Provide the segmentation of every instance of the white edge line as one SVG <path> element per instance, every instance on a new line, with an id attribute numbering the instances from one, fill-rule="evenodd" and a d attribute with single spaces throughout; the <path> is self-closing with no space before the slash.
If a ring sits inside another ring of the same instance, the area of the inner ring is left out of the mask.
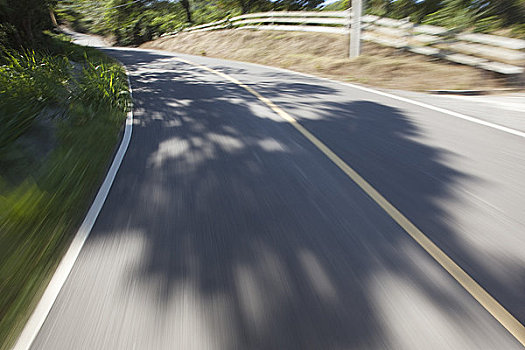
<path id="1" fill-rule="evenodd" d="M 268 68 L 270 68 L 288 73 L 300 75 L 310 78 L 323 80 L 341 85 L 347 86 L 364 91 L 372 93 L 418 106 L 452 116 L 458 118 L 489 127 L 505 132 L 524 138 L 525 138 L 525 132 L 514 129 L 497 124 L 486 121 L 470 116 L 439 107 L 389 93 L 358 85 L 334 80 L 328 78 L 315 76 L 310 74 L 294 71 L 278 67 L 274 67 L 247 62 L 237 61 L 238 62 Z"/>
<path id="2" fill-rule="evenodd" d="M 497 124 L 486 121 L 473 117 L 449 110 L 444 108 L 438 107 L 406 98 L 395 95 L 388 93 L 383 92 L 360 86 L 347 83 L 339 83 L 346 85 L 365 91 L 370 92 L 401 101 L 429 109 L 452 116 L 458 118 L 489 127 L 521 137 L 525 139 L 525 132 L 514 129 Z"/>
<path id="3" fill-rule="evenodd" d="M 379 95 L 432 110 L 481 125 L 489 127 L 521 137 L 525 139 L 525 132 L 514 129 L 497 124 L 486 121 L 470 116 L 439 107 L 434 106 L 426 103 L 417 101 L 389 93 L 380 91 L 375 89 L 353 84 L 330 79 L 309 74 L 278 67 L 274 67 L 255 63 L 240 61 L 234 61 L 220 58 L 210 57 L 206 57 L 210 59 L 215 59 L 250 65 L 261 67 L 298 75 L 310 78 L 323 80 L 333 83 L 350 87 Z M 149 49 L 138 49 L 144 51 L 161 52 L 165 54 L 191 56 L 198 58 L 203 58 L 199 56 L 161 50 Z"/>
<path id="4" fill-rule="evenodd" d="M 121 63 L 126 72 L 131 101 L 131 106 L 126 118 L 125 128 L 123 138 L 109 170 L 85 218 L 77 232 L 66 253 L 63 257 L 52 278 L 45 290 L 41 298 L 26 324 L 15 345 L 13 350 L 28 350 L 37 336 L 49 313 L 74 265 L 79 254 L 92 229 L 108 195 L 112 185 L 131 140 L 133 120 L 133 101 L 131 85 L 127 68 Z"/>

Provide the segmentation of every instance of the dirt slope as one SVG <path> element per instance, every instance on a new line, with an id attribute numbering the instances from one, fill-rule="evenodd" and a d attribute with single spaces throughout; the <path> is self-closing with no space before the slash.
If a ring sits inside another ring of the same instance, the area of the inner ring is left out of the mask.
<path id="1" fill-rule="evenodd" d="M 380 87 L 411 90 L 456 89 L 487 89 L 504 87 L 504 80 L 497 75 L 466 66 L 451 63 L 365 42 L 363 48 L 363 54 L 359 58 L 351 60 L 345 57 L 348 47 L 348 37 L 334 34 L 241 30 L 223 30 L 210 32 L 183 33 L 145 43 L 141 47 L 251 62 L 280 67 L 330 78 Z"/>

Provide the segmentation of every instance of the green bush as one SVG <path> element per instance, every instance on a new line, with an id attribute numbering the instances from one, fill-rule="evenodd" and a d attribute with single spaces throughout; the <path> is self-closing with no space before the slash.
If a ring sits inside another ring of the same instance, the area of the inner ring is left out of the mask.
<path id="1" fill-rule="evenodd" d="M 81 100 L 85 105 L 89 106 L 93 109 L 116 110 L 127 110 L 129 102 L 129 93 L 127 89 L 127 85 L 125 72 L 121 66 L 115 64 L 101 63 L 96 64 L 88 61 L 84 66 L 81 77 L 78 82 L 77 98 Z"/>
<path id="2" fill-rule="evenodd" d="M 517 24 L 511 27 L 511 34 L 515 37 L 525 39 L 525 24 Z"/>
<path id="3" fill-rule="evenodd" d="M 474 23 L 474 32 L 486 33 L 490 33 L 493 32 L 498 29 L 503 27 L 503 21 L 497 16 L 490 16 L 488 17 L 482 18 L 478 20 Z"/>
<path id="4" fill-rule="evenodd" d="M 472 26 L 475 19 L 475 14 L 469 7 L 465 0 L 445 0 L 442 8 L 435 12 L 426 15 L 423 19 L 423 23 L 427 24 L 443 26 L 453 29 L 462 30 Z"/>
<path id="5" fill-rule="evenodd" d="M 9 52 L 4 51 L 4 63 L 0 68 L 0 94 L 3 97 L 16 98 L 22 101 L 26 101 L 31 97 L 43 103 L 55 103 L 63 100 L 64 96 L 67 91 L 66 85 L 69 78 L 69 61 L 67 57 L 63 56 L 54 56 L 37 52 L 32 50 L 28 51 L 17 52 L 13 51 Z"/>
<path id="6" fill-rule="evenodd" d="M 44 107 L 52 105 L 58 105 L 68 98 L 69 92 L 69 62 L 67 57 L 41 54 L 34 51 L 12 52 L 3 51 L 3 63 L 0 67 L 0 122 L 2 126 L 0 130 L 0 163 L 5 155 L 7 146 L 25 133 L 32 125 L 34 120 Z"/>
<path id="7" fill-rule="evenodd" d="M 102 177 L 115 146 L 130 100 L 125 72 L 121 66 L 98 51 L 77 46 L 55 36 L 48 39 L 47 51 L 4 51 L 0 65 L 0 181 L 0 296 L 0 349 L 7 349 L 13 342 L 29 314 L 29 309 L 46 279 L 52 272 L 81 220 Z"/>

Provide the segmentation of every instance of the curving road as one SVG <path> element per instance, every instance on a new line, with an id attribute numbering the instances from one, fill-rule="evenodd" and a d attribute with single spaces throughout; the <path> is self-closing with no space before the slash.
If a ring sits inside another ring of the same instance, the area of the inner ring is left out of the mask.
<path id="1" fill-rule="evenodd" d="M 355 87 L 260 66 L 217 59 L 134 49 L 105 49 L 128 66 L 134 91 L 135 115 L 132 140 L 109 195 L 91 233 L 42 328 L 31 346 L 37 349 L 522 349 L 521 343 L 419 245 L 386 212 L 318 148 L 285 119 L 244 88 L 206 69 L 175 59 L 181 57 L 223 73 L 247 85 L 298 122 L 352 168 L 461 267 L 521 323 L 525 323 L 525 138 L 497 129 Z M 522 131 L 522 112 L 497 107 L 501 124 Z M 450 110 L 479 106 L 475 100 L 435 99 Z M 482 110 L 475 115 L 484 121 L 499 122 Z"/>

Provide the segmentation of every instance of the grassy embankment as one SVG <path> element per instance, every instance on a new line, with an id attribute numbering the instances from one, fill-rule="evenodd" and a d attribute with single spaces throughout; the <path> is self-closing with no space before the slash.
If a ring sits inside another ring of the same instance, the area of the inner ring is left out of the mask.
<path id="1" fill-rule="evenodd" d="M 161 38 L 141 45 L 142 48 L 159 49 L 184 53 L 244 61 L 285 68 L 297 71 L 343 81 L 352 82 L 387 88 L 410 90 L 461 89 L 486 89 L 501 88 L 505 86 L 504 79 L 495 74 L 470 67 L 405 52 L 367 42 L 363 46 L 362 55 L 355 59 L 347 59 L 348 36 L 334 34 L 281 32 L 241 30 L 220 30 L 210 32 L 180 33 L 173 37 Z"/>
<path id="2" fill-rule="evenodd" d="M 54 35 L 41 46 L 47 49 L 32 51 L 16 51 L 0 50 L 0 293 L 0 349 L 7 349 L 14 343 L 83 218 L 100 183 L 116 146 L 130 100 L 125 72 L 119 64 L 95 49 L 80 47 Z"/>

